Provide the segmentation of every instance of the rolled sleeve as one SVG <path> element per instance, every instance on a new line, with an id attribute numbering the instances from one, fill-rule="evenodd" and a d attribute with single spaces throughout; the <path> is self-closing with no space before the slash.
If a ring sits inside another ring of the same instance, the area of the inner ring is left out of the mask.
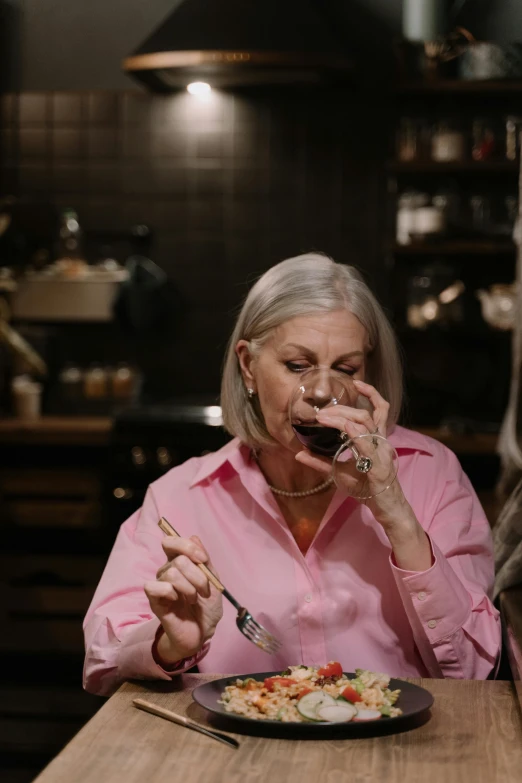
<path id="1" fill-rule="evenodd" d="M 208 653 L 208 643 L 193 658 L 185 660 L 175 670 L 167 671 L 154 660 L 153 646 L 161 624 L 152 612 L 143 587 L 146 581 L 153 580 L 164 558 L 161 542 L 162 535 L 156 523 L 160 515 L 150 489 L 143 506 L 121 527 L 105 569 L 84 621 L 84 630 L 86 651 L 84 667 L 83 683 L 85 690 L 102 695 L 109 695 L 126 679 L 158 679 L 169 680 L 175 675 L 180 674 L 196 665 Z"/>
<path id="2" fill-rule="evenodd" d="M 425 519 L 419 519 L 429 538 L 433 557 L 431 567 L 424 572 L 411 572 L 399 568 L 392 557 L 390 563 L 399 592 L 414 635 L 417 648 L 431 676 L 476 679 L 485 679 L 493 673 L 500 657 L 501 635 L 499 614 L 490 600 L 494 576 L 491 533 L 489 525 L 475 492 L 452 451 L 445 449 L 444 458 L 438 465 L 442 479 L 440 495 L 432 514 Z"/>
<path id="3" fill-rule="evenodd" d="M 131 632 L 126 635 L 125 643 L 121 645 L 119 660 L 119 670 L 118 675 L 121 680 L 134 679 L 160 679 L 169 680 L 174 672 L 168 672 L 155 662 L 152 651 L 159 627 L 158 619 L 154 618 L 148 621 L 139 624 L 132 628 Z"/>
<path id="4" fill-rule="evenodd" d="M 439 549 L 430 538 L 430 542 L 434 561 L 431 567 L 423 572 L 413 572 L 400 569 L 391 559 L 391 564 L 396 581 L 401 585 L 401 593 L 407 593 L 431 645 L 435 645 L 441 640 L 451 636 L 463 626 L 469 617 L 472 607 L 470 596 Z"/>

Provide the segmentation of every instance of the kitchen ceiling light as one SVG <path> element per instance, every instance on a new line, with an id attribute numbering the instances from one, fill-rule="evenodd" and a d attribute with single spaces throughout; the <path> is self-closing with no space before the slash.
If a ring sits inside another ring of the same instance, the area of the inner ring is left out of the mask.
<path id="1" fill-rule="evenodd" d="M 218 89 L 260 85 L 320 84 L 326 81 L 345 81 L 351 68 L 346 49 L 346 35 L 340 30 L 340 21 L 321 0 L 217 0 L 177 0 L 176 6 L 163 22 L 123 63 L 124 71 L 153 91 L 166 92 L 185 88 L 192 82 L 208 82 Z"/>
<path id="2" fill-rule="evenodd" d="M 199 82 L 195 81 L 197 82 L 192 82 L 187 85 L 187 91 L 192 95 L 200 97 L 207 95 L 211 92 L 211 87 L 209 83 L 203 82 Z"/>

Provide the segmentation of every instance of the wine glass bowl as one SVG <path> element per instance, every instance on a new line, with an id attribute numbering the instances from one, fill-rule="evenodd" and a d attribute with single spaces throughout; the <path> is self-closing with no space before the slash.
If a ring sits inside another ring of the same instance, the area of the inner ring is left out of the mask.
<path id="1" fill-rule="evenodd" d="M 332 459 L 332 478 L 336 484 L 358 499 L 368 499 L 388 489 L 395 479 L 398 467 L 397 452 L 381 433 L 367 432 L 351 438 L 346 432 L 322 425 L 317 420 L 317 412 L 340 405 L 367 410 L 370 402 L 358 392 L 350 375 L 327 368 L 313 368 L 300 374 L 298 383 L 290 399 L 288 411 L 289 420 L 297 440 L 311 452 Z"/>
<path id="2" fill-rule="evenodd" d="M 354 407 L 358 394 L 350 377 L 339 372 L 326 369 L 314 368 L 300 374 L 298 384 L 294 391 L 289 403 L 289 419 L 297 439 L 312 452 L 323 456 L 334 457 L 340 447 L 346 439 L 346 435 L 333 428 L 323 426 L 317 422 L 316 416 L 319 411 L 341 404 Z"/>

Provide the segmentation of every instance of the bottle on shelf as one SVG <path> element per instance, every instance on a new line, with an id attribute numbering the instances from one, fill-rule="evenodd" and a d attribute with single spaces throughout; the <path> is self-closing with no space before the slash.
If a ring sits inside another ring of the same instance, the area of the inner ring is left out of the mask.
<path id="1" fill-rule="evenodd" d="M 60 221 L 59 236 L 57 254 L 58 259 L 82 259 L 82 232 L 76 211 L 71 208 L 67 208 L 62 213 Z"/>
<path id="2" fill-rule="evenodd" d="M 70 278 L 81 277 L 87 272 L 87 264 L 83 257 L 82 238 L 82 230 L 79 222 L 77 213 L 74 209 L 68 208 L 62 212 L 58 237 L 55 267 L 64 277 Z"/>

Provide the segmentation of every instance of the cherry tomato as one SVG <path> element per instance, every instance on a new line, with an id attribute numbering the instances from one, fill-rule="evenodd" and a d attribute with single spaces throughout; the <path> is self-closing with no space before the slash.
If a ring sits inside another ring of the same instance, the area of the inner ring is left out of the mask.
<path id="1" fill-rule="evenodd" d="M 348 685 L 342 690 L 340 695 L 349 702 L 353 703 L 362 702 L 362 697 L 358 693 L 352 686 Z"/>
<path id="2" fill-rule="evenodd" d="M 329 662 L 327 665 L 318 670 L 318 676 L 323 677 L 342 676 L 343 673 L 341 664 L 338 662 Z"/>
<path id="3" fill-rule="evenodd" d="M 274 691 L 274 686 L 277 682 L 281 687 L 288 687 L 295 683 L 295 681 L 289 678 L 283 677 L 272 677 L 264 680 L 264 685 L 270 693 Z"/>

